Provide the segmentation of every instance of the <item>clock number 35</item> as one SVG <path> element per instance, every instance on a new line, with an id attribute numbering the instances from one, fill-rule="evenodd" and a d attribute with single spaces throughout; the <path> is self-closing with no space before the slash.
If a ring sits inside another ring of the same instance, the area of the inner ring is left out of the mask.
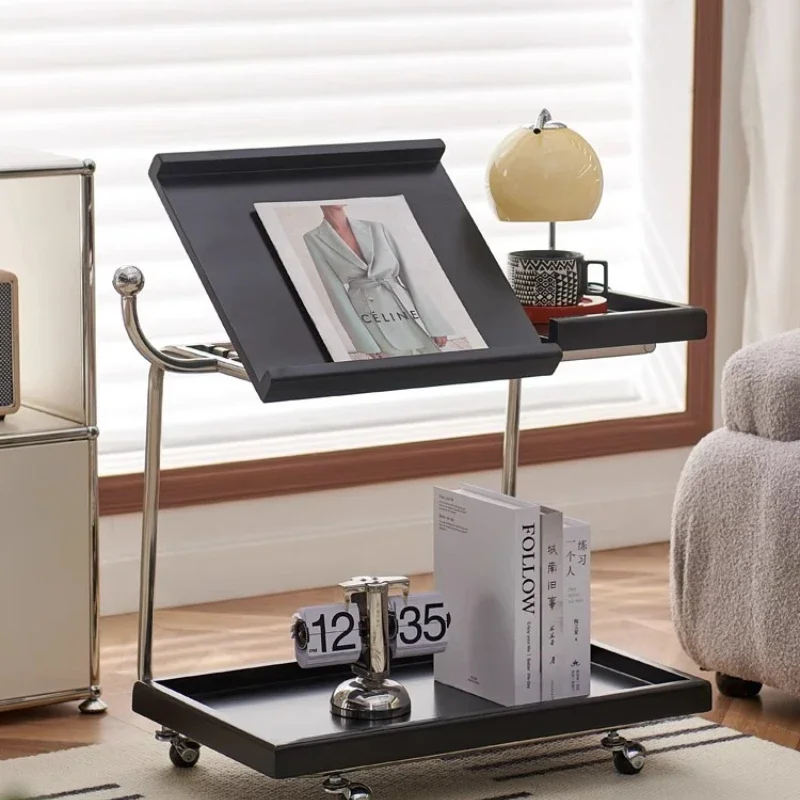
<path id="1" fill-rule="evenodd" d="M 444 602 L 429 602 L 421 606 L 409 604 L 398 609 L 398 615 L 399 627 L 398 636 L 402 643 L 409 646 L 419 644 L 423 639 L 429 642 L 439 642 L 446 636 L 448 624 L 447 616 L 444 611 Z"/>

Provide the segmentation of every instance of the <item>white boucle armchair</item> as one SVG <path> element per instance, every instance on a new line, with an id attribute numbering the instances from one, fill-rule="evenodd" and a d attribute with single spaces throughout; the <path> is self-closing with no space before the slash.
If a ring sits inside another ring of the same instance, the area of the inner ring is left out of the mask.
<path id="1" fill-rule="evenodd" d="M 800 330 L 740 349 L 726 364 L 722 381 L 723 427 L 709 434 L 693 449 L 680 478 L 673 511 L 671 559 L 671 590 L 673 618 L 682 646 L 701 668 L 716 672 L 717 685 L 723 694 L 739 697 L 754 697 L 765 684 L 800 697 Z"/>

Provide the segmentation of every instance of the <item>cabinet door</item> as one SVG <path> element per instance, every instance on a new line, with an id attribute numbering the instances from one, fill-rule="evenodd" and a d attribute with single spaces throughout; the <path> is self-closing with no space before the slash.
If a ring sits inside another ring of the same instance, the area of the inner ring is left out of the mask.
<path id="1" fill-rule="evenodd" d="M 0 449 L 0 700 L 88 687 L 89 681 L 90 637 L 90 505 L 89 442 L 75 442 Z"/>

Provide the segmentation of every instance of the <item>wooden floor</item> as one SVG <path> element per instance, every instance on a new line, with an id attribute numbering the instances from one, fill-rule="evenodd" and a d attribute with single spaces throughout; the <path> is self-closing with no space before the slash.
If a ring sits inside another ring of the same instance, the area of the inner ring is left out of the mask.
<path id="1" fill-rule="evenodd" d="M 299 607 L 338 599 L 339 593 L 331 589 L 233 601 L 159 612 L 155 623 L 155 671 L 162 676 L 252 665 L 281 658 L 290 658 L 289 617 Z M 668 552 L 665 544 L 593 554 L 593 636 L 599 641 L 688 672 L 700 674 L 682 652 L 671 625 L 668 596 Z M 80 717 L 74 705 L 0 714 L 0 759 L 26 756 L 83 744 L 117 741 L 140 734 L 138 728 L 152 733 L 154 725 L 130 712 L 130 688 L 136 670 L 136 618 L 131 615 L 104 619 L 102 625 L 102 660 L 104 693 L 110 712 L 100 717 Z M 746 701 L 715 697 L 715 708 L 707 717 L 728 726 L 800 750 L 800 701 L 766 688 L 759 699 Z M 413 582 L 417 590 L 429 585 L 429 579 L 421 578 Z"/>

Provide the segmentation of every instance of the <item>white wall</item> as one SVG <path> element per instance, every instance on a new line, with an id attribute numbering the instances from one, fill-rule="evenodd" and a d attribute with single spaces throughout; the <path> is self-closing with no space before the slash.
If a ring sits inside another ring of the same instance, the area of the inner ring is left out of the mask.
<path id="1" fill-rule="evenodd" d="M 280 497 L 164 511 L 160 516 L 157 605 L 165 607 L 328 585 L 364 573 L 419 574 L 432 569 L 432 484 L 452 486 L 463 480 L 499 489 L 498 471 Z M 521 468 L 517 494 L 562 508 L 566 513 L 592 522 L 595 549 L 600 549 L 667 540 L 674 487 L 689 450 L 676 450 L 602 458 Z M 101 520 L 102 614 L 114 614 L 135 610 L 138 587 L 140 515 L 109 516 Z"/>
<path id="2" fill-rule="evenodd" d="M 169 511 L 162 513 L 157 604 L 163 607 L 327 585 L 363 572 L 420 573 L 431 569 L 431 479 Z M 518 494 L 555 505 L 592 523 L 595 550 L 668 540 L 673 494 L 688 448 L 522 468 Z M 746 0 L 727 0 L 725 9 L 716 346 L 716 385 L 723 362 L 741 345 L 744 283 L 744 258 L 741 245 L 740 224 L 746 180 L 746 161 L 739 121 L 739 89 L 748 7 Z M 105 615 L 135 610 L 138 581 L 139 514 L 105 518 L 101 521 L 102 610 Z M 441 478 L 438 482 L 449 486 L 461 479 L 496 487 L 497 472 Z M 719 424 L 719 397 L 714 423 Z"/>

